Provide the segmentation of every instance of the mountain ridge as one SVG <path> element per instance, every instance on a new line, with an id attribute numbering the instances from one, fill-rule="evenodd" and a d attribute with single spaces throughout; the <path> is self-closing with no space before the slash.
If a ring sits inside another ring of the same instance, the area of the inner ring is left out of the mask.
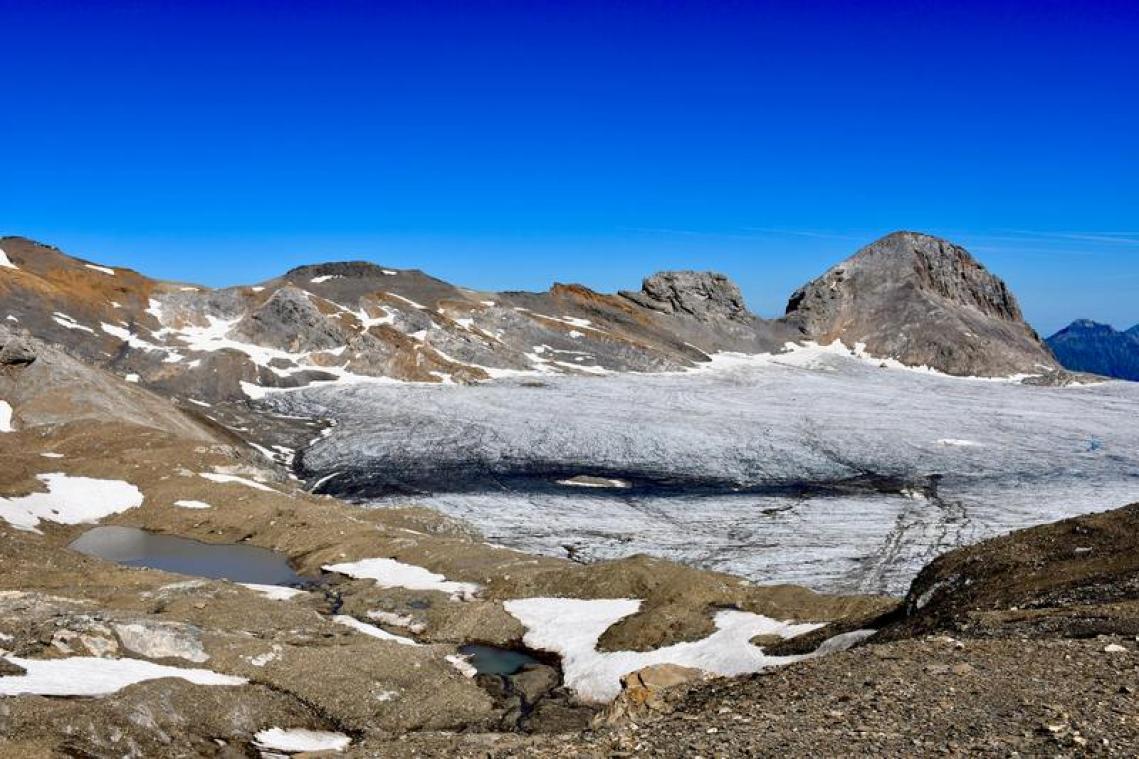
<path id="1" fill-rule="evenodd" d="M 872 244 L 794 293 L 783 319 L 762 319 L 751 313 L 736 283 L 720 272 L 662 271 L 645 278 L 639 291 L 597 292 L 581 285 L 556 283 L 544 292 L 482 292 L 457 286 L 416 269 L 392 269 L 367 261 L 332 261 L 299 266 L 258 284 L 218 288 L 152 279 L 131 269 L 94 264 L 25 238 L 0 237 L 9 265 L 0 269 L 7 323 L 73 349 L 78 356 L 167 394 L 208 401 L 258 398 L 266 392 L 324 381 L 355 381 L 372 378 L 427 382 L 475 382 L 515 373 L 600 374 L 625 371 L 675 371 L 696 366 L 716 352 L 773 353 L 799 341 L 842 342 L 875 355 L 954 374 L 997 376 L 1054 372 L 1059 366 L 1025 321 L 1009 289 L 960 247 L 926 235 L 898 231 Z M 878 293 L 860 283 L 875 279 Z"/>
<path id="2" fill-rule="evenodd" d="M 1118 331 L 1111 326 L 1086 319 L 1078 319 L 1048 338 L 1047 342 L 1063 366 L 1069 370 L 1087 372 L 1120 379 L 1139 381 L 1139 325 L 1126 331 Z"/>

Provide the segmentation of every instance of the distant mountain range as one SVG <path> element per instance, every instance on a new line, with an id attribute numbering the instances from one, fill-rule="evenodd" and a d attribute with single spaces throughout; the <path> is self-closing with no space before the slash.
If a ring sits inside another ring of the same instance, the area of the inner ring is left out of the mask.
<path id="1" fill-rule="evenodd" d="M 579 373 L 675 371 L 704 362 L 715 352 L 780 352 L 790 343 L 839 341 L 864 355 L 928 367 L 950 374 L 983 376 L 1054 375 L 1060 368 L 1048 348 L 1025 322 L 1010 289 L 961 247 L 929 235 L 897 231 L 869 245 L 791 295 L 783 318 L 765 320 L 749 311 L 736 285 L 720 273 L 687 271 L 658 273 L 645 279 L 640 290 L 604 295 L 577 284 L 556 284 L 545 292 L 478 292 L 442 281 L 417 270 L 395 270 L 362 261 L 305 265 L 258 284 L 217 289 L 152 279 L 133 271 L 75 258 L 50 246 L 17 237 L 0 237 L 0 326 L 63 345 L 77 357 L 166 395 L 206 402 L 257 398 L 272 389 L 365 378 L 470 383 L 512 373 Z"/>
<path id="2" fill-rule="evenodd" d="M 1108 325 L 1081 318 L 1048 338 L 1046 342 L 1062 365 L 1072 371 L 1086 372 L 1139 382 L 1139 324 L 1125 331 L 1119 331 Z"/>

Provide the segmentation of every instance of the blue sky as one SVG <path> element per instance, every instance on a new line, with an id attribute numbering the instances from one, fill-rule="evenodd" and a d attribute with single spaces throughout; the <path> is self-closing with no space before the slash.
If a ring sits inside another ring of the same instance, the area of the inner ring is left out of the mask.
<path id="1" fill-rule="evenodd" d="M 757 313 L 779 313 L 792 289 L 879 235 L 901 227 L 945 235 L 967 246 L 1013 286 L 1034 326 L 1047 333 L 1080 316 L 1128 326 L 1139 320 L 1139 3 L 807 2 L 439 3 L 1 2 L 0 234 L 26 234 L 83 256 L 165 277 L 217 285 L 260 280 L 298 263 L 350 257 L 421 269 L 474 288 L 544 288 L 553 281 L 578 281 L 602 290 L 633 287 L 652 270 L 680 267 L 718 269 L 736 278 Z"/>

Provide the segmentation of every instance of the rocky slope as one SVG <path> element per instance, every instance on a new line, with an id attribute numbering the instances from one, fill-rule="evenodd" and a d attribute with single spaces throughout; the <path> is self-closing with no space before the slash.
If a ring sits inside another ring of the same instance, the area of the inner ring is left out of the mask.
<path id="1" fill-rule="evenodd" d="M 255 285 L 214 290 L 192 285 L 154 281 L 129 270 L 88 263 L 24 238 L 0 238 L 8 266 L 0 267 L 0 299 L 7 324 L 69 348 L 78 356 L 166 394 L 209 402 L 259 396 L 265 388 L 294 387 L 316 381 L 378 377 L 427 382 L 470 382 L 518 372 L 592 373 L 673 370 L 706 360 L 706 354 L 722 350 L 755 352 L 774 348 L 793 335 L 788 328 L 760 321 L 746 310 L 736 288 L 722 276 L 679 272 L 649 278 L 642 294 L 601 295 L 578 285 L 556 285 L 544 293 L 478 293 L 443 282 L 418 271 L 398 271 L 359 261 L 298 267 L 278 278 Z"/>
<path id="2" fill-rule="evenodd" d="M 908 365 L 928 366 L 950 374 L 989 376 L 1042 373 L 1057 370 L 1056 361 L 1034 331 L 1026 324 L 1016 300 L 1004 282 L 989 272 L 964 249 L 936 237 L 910 232 L 896 232 L 869 245 L 793 294 L 787 306 L 786 322 L 797 327 L 805 337 L 825 344 L 838 339 L 850 346 L 861 344 L 870 355 L 894 358 Z"/>
<path id="3" fill-rule="evenodd" d="M 1058 367 L 1027 325 L 1007 287 L 956 246 L 922 234 L 896 233 L 876 242 L 793 295 L 786 319 L 761 320 L 748 310 L 737 287 L 720 273 L 663 271 L 644 280 L 641 291 L 602 295 L 577 284 L 557 284 L 545 293 L 481 293 L 452 285 L 415 270 L 395 270 L 360 261 L 303 266 L 256 285 L 217 289 L 153 280 L 138 273 L 73 258 L 54 248 L 17 237 L 0 238 L 0 300 L 5 324 L 68 348 L 74 355 L 169 396 L 210 403 L 260 397 L 269 389 L 365 378 L 467 383 L 519 373 L 596 374 L 625 371 L 654 372 L 693 367 L 719 351 L 754 353 L 779 351 L 791 340 L 860 344 L 873 356 L 926 365 L 951 374 L 1003 375 L 1047 373 Z"/>
<path id="4" fill-rule="evenodd" d="M 1046 342 L 1062 365 L 1070 370 L 1135 381 L 1139 381 L 1139 325 L 1124 332 L 1117 331 L 1109 325 L 1097 323 L 1089 320 L 1078 320 L 1048 338 Z"/>

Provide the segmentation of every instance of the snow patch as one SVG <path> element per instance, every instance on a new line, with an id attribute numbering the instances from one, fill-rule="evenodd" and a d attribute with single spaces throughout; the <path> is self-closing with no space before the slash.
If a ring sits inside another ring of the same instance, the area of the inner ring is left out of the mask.
<path id="1" fill-rule="evenodd" d="M 0 433 L 9 433 L 15 431 L 12 422 L 13 411 L 12 407 L 8 402 L 0 400 Z"/>
<path id="2" fill-rule="evenodd" d="M 142 492 L 135 486 L 124 481 L 74 477 L 61 473 L 39 474 L 37 478 L 46 485 L 48 492 L 9 498 L 0 498 L 0 517 L 17 529 L 39 533 L 37 526 L 41 520 L 65 524 L 91 523 L 107 516 L 140 506 L 144 499 Z"/>
<path id="3" fill-rule="evenodd" d="M 220 473 L 199 473 L 199 476 L 216 483 L 227 483 L 238 484 L 262 491 L 276 493 L 277 491 L 259 482 L 236 475 Z"/>
<path id="4" fill-rule="evenodd" d="M 790 638 L 821 627 L 812 623 L 794 624 L 743 611 L 721 610 L 715 616 L 716 631 L 702 640 L 680 643 L 651 651 L 640 652 L 624 651 L 603 653 L 597 650 L 598 640 L 611 625 L 639 611 L 641 601 L 633 599 L 586 600 L 558 598 L 532 598 L 507 601 L 503 606 L 528 629 L 522 640 L 531 648 L 557 653 L 561 656 L 566 685 L 586 701 L 607 702 L 619 694 L 621 676 L 653 664 L 672 663 L 726 676 L 740 675 L 799 660 L 801 656 L 769 656 L 749 641 L 760 634 Z"/>
<path id="5" fill-rule="evenodd" d="M 310 279 L 310 283 L 319 284 L 335 279 L 339 279 L 344 277 L 341 275 L 322 275 Z"/>
<path id="6" fill-rule="evenodd" d="M 94 330 L 88 326 L 80 324 L 72 317 L 62 312 L 54 312 L 52 319 L 59 325 L 69 329 L 88 332 L 94 335 Z"/>
<path id="7" fill-rule="evenodd" d="M 100 696 L 112 694 L 130 685 L 150 680 L 173 677 L 201 685 L 236 686 L 248 683 L 245 678 L 225 675 L 208 670 L 161 665 L 136 659 L 113 659 L 93 657 L 75 657 L 46 660 L 29 659 L 11 656 L 3 659 L 26 670 L 26 674 L 0 677 L 0 696 L 13 696 L 27 694 L 50 696 Z"/>
<path id="8" fill-rule="evenodd" d="M 284 586 L 271 585 L 251 583 L 239 583 L 241 586 L 259 593 L 270 600 L 285 601 L 307 592 L 301 589 Z"/>
<path id="9" fill-rule="evenodd" d="M 324 565 L 323 570 L 344 574 L 357 579 L 372 579 L 379 587 L 389 588 L 398 587 L 414 590 L 434 590 L 450 594 L 455 597 L 466 599 L 477 593 L 481 589 L 478 584 L 465 582 L 449 581 L 442 575 L 434 573 L 422 567 L 403 563 L 389 558 L 373 558 L 352 562 Z"/>
<path id="10" fill-rule="evenodd" d="M 332 620 L 337 623 L 351 628 L 361 633 L 371 637 L 404 645 L 419 646 L 420 644 L 409 638 L 390 633 L 376 626 L 365 623 L 349 615 L 333 615 Z"/>
<path id="11" fill-rule="evenodd" d="M 457 654 L 445 656 L 445 660 L 462 673 L 464 677 L 473 678 L 478 674 L 478 670 L 470 661 L 468 656 Z"/>
<path id="12" fill-rule="evenodd" d="M 85 264 L 86 268 L 106 274 L 114 277 L 116 273 L 114 269 L 108 267 L 87 263 L 89 264 Z"/>
<path id="13" fill-rule="evenodd" d="M 194 509 L 205 509 L 212 508 L 211 504 L 196 500 L 176 500 L 173 505 L 181 508 Z"/>
<path id="14" fill-rule="evenodd" d="M 18 267 L 12 262 L 3 249 L 0 249 L 0 267 L 14 269 L 18 270 Z"/>
<path id="15" fill-rule="evenodd" d="M 260 731 L 255 734 L 255 744 L 259 749 L 292 753 L 331 751 L 339 752 L 349 747 L 352 739 L 343 733 L 296 728 L 286 729 L 275 727 L 270 729 Z"/>

